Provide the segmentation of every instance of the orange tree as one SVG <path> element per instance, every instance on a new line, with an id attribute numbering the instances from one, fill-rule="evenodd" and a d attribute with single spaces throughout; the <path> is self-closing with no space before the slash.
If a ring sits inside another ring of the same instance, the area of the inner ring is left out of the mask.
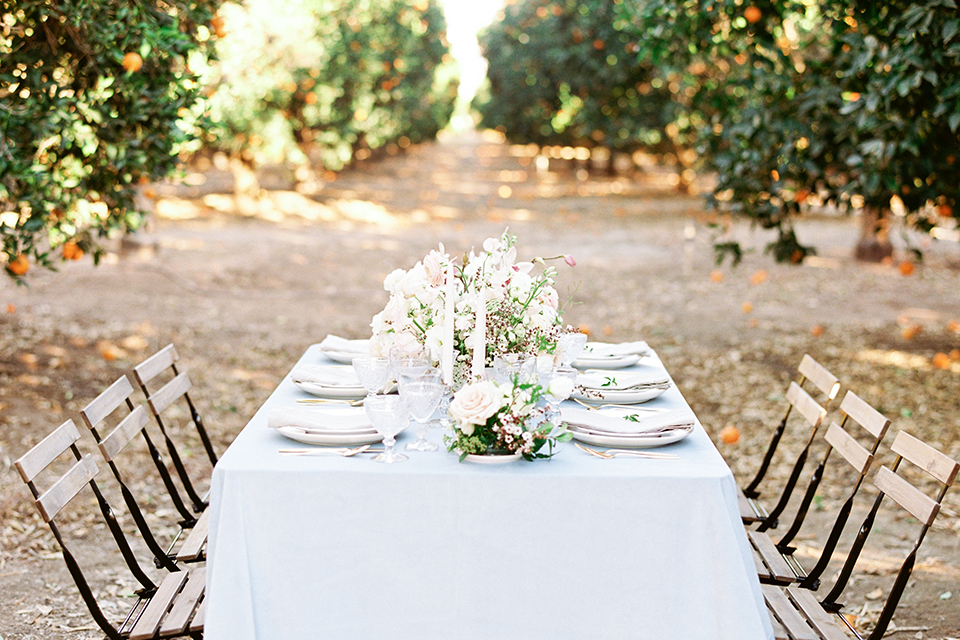
<path id="1" fill-rule="evenodd" d="M 704 164 L 719 176 L 711 200 L 718 208 L 744 215 L 761 226 L 777 230 L 777 238 L 767 247 L 779 260 L 799 261 L 814 249 L 799 242 L 792 222 L 808 207 L 828 204 L 862 212 L 865 230 L 856 254 L 863 258 L 879 258 L 891 252 L 885 234 L 892 205 L 901 204 L 907 224 L 925 230 L 953 215 L 960 187 L 955 156 L 960 144 L 960 20 L 954 0 L 921 0 L 812 2 L 757 0 L 750 4 L 737 0 L 634 0 L 620 5 L 621 18 L 628 20 L 640 38 L 639 59 L 681 79 L 681 90 L 675 94 L 681 111 L 699 116 L 686 121 L 701 123 L 694 132 Z M 735 241 L 718 243 L 718 260 L 728 255 L 738 261 L 742 250 Z"/>
<path id="2" fill-rule="evenodd" d="M 493 23 L 480 34 L 481 47 L 488 62 L 487 86 L 475 102 L 483 126 L 501 130 L 512 142 L 604 147 L 614 151 L 629 152 L 641 149 L 661 154 L 677 151 L 677 137 L 670 135 L 667 126 L 675 119 L 668 78 L 656 74 L 651 64 L 640 61 L 637 55 L 639 38 L 627 16 L 616 16 L 611 0 L 510 0 Z"/>
<path id="3" fill-rule="evenodd" d="M 224 8 L 226 36 L 218 43 L 219 88 L 213 99 L 215 120 L 221 130 L 218 145 L 247 159 L 311 161 L 334 170 L 396 142 L 403 145 L 431 139 L 450 121 L 456 96 L 455 66 L 445 36 L 446 22 L 438 0 L 309 0 L 277 11 L 275 0 L 253 0 Z"/>
<path id="4" fill-rule="evenodd" d="M 137 184 L 166 177 L 175 169 L 178 151 L 195 137 L 201 87 L 187 62 L 191 55 L 204 49 L 219 0 L 170 0 L 129 3 L 81 1 L 66 5 L 45 0 L 21 0 L 0 3 L 0 239 L 7 273 L 19 279 L 34 262 L 53 269 L 60 259 L 75 259 L 88 250 L 98 259 L 102 252 L 97 238 L 137 228 L 145 215 L 136 207 Z"/>

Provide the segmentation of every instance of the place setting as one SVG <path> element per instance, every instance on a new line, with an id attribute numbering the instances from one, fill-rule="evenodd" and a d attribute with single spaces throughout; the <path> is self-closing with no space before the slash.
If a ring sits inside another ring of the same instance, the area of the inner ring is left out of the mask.
<path id="1" fill-rule="evenodd" d="M 329 360 L 336 363 L 346 365 L 350 365 L 355 357 L 370 355 L 370 343 L 369 339 L 349 339 L 330 334 L 325 337 L 318 345 L 320 352 Z"/>
<path id="2" fill-rule="evenodd" d="M 561 410 L 562 418 L 574 440 L 589 445 L 630 449 L 656 448 L 676 443 L 682 440 L 692 433 L 697 421 L 690 409 L 682 409 L 652 412 L 624 407 L 595 408 L 563 407 Z"/>
<path id="3" fill-rule="evenodd" d="M 637 341 L 621 343 L 591 342 L 584 343 L 579 353 L 572 362 L 573 366 L 581 370 L 594 369 L 621 369 L 635 365 L 644 357 L 651 355 L 652 351 L 645 341 Z"/>
<path id="4" fill-rule="evenodd" d="M 577 377 L 572 397 L 577 400 L 590 404 L 639 404 L 655 399 L 671 388 L 672 383 L 666 372 L 662 370 L 651 369 L 626 371 L 588 370 L 580 373 Z"/>

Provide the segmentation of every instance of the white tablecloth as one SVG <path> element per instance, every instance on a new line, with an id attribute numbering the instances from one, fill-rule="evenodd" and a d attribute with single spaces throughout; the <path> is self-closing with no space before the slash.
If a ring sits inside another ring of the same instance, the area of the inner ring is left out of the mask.
<path id="1" fill-rule="evenodd" d="M 590 457 L 567 442 L 552 460 L 492 465 L 463 464 L 450 452 L 408 452 L 411 460 L 391 465 L 376 463 L 368 456 L 280 456 L 277 449 L 301 446 L 265 426 L 271 406 L 293 406 L 298 397 L 308 397 L 287 376 L 218 462 L 213 475 L 208 549 L 205 636 L 207 640 L 429 639 L 550 639 L 759 640 L 773 637 L 737 507 L 733 475 L 700 425 L 686 440 L 661 450 L 679 454 L 680 460 L 620 459 L 606 460 Z M 650 406 L 681 407 L 686 403 L 674 387 Z M 299 364 L 324 362 L 315 344 L 307 350 Z M 642 361 L 642 366 L 662 366 L 655 357 Z"/>

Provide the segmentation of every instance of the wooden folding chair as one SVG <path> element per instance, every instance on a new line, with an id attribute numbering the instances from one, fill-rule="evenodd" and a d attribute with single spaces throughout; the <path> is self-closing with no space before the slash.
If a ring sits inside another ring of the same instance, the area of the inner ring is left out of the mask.
<path id="1" fill-rule="evenodd" d="M 798 369 L 798 378 L 789 385 L 786 396 L 787 406 L 784 416 L 776 428 L 755 476 L 739 493 L 739 507 L 743 523 L 748 526 L 758 525 L 763 530 L 777 527 L 779 517 L 787 505 L 805 464 L 812 444 L 830 404 L 835 398 L 840 388 L 839 380 L 809 355 L 804 354 Z M 758 488 L 768 470 L 794 409 L 801 415 L 809 430 L 807 441 L 795 461 L 789 477 L 781 492 L 777 503 L 773 510 L 769 510 L 759 501 L 760 493 Z M 826 398 L 822 406 L 802 387 L 807 381 Z"/>
<path id="2" fill-rule="evenodd" d="M 161 638 L 182 637 L 203 638 L 203 599 L 205 591 L 205 568 L 201 566 L 192 570 L 180 570 L 177 566 L 156 584 L 137 562 L 135 556 L 113 512 L 96 483 L 98 468 L 90 454 L 82 455 L 76 444 L 81 435 L 72 420 L 68 420 L 18 460 L 15 466 L 34 497 L 36 506 L 43 519 L 49 526 L 62 550 L 64 560 L 81 596 L 95 621 L 110 640 L 152 640 Z M 140 586 L 135 604 L 120 624 L 113 624 L 104 613 L 86 578 L 76 557 L 71 551 L 56 522 L 57 515 L 86 487 L 92 491 L 109 530 L 131 574 Z M 68 450 L 74 458 L 69 470 L 58 475 L 52 466 Z M 44 492 L 37 488 L 36 479 L 44 472 L 57 478 Z"/>
<path id="3" fill-rule="evenodd" d="M 134 377 L 147 400 L 148 405 L 165 440 L 168 452 L 187 495 L 193 503 L 195 511 L 201 511 L 206 507 L 207 499 L 199 495 L 183 464 L 181 456 L 170 435 L 162 414 L 180 401 L 188 410 L 190 418 L 199 436 L 212 467 L 217 463 L 217 456 L 201 417 L 189 395 L 192 385 L 187 373 L 178 370 L 177 363 L 179 356 L 173 344 L 171 343 L 133 369 Z M 168 380 L 164 385 L 159 383 L 164 379 Z M 149 390 L 152 385 L 155 391 Z M 165 372 L 170 374 L 164 377 Z"/>
<path id="4" fill-rule="evenodd" d="M 134 405 L 131 398 L 134 390 L 127 377 L 123 376 L 80 411 L 83 421 L 98 443 L 100 452 L 120 486 L 123 498 L 147 546 L 154 555 L 158 565 L 172 571 L 176 561 L 191 562 L 203 559 L 207 528 L 207 515 L 205 510 L 198 516 L 186 506 L 160 452 L 154 444 L 147 429 L 150 420 L 143 405 Z M 168 548 L 163 549 L 147 522 L 142 510 L 115 462 L 116 458 L 122 451 L 139 434 L 142 438 L 174 508 L 181 518 L 179 522 L 180 530 Z M 128 413 L 102 438 L 97 427 L 119 412 L 123 406 Z M 177 552 L 172 552 L 182 537 L 182 544 Z"/>
<path id="5" fill-rule="evenodd" d="M 848 390 L 839 408 L 843 417 L 840 423 L 832 422 L 825 435 L 827 447 L 820 462 L 814 471 L 791 525 L 775 545 L 767 532 L 759 531 L 748 531 L 748 537 L 753 547 L 761 582 L 777 584 L 789 584 L 797 582 L 805 588 L 816 590 L 819 586 L 819 580 L 835 549 L 853 506 L 854 498 L 861 487 L 890 424 L 889 420 L 852 392 Z M 822 480 L 827 463 L 834 450 L 854 469 L 858 475 L 845 501 L 841 507 L 816 566 L 807 574 L 794 556 L 795 548 L 790 545 L 800 530 Z M 870 434 L 869 449 L 862 446 L 848 430 L 854 424 L 858 425 Z"/>
<path id="6" fill-rule="evenodd" d="M 891 468 L 881 466 L 873 482 L 879 492 L 872 508 L 864 520 L 831 592 L 819 603 L 811 591 L 796 587 L 762 586 L 777 640 L 849 640 L 848 630 L 858 638 L 863 638 L 840 613 L 843 606 L 838 600 L 846 586 L 875 521 L 880 507 L 885 497 L 889 497 L 918 521 L 919 535 L 900 568 L 875 626 L 867 640 L 879 640 L 884 636 L 912 572 L 920 545 L 939 512 L 945 494 L 956 478 L 960 468 L 960 464 L 905 432 L 900 431 L 891 447 L 897 456 Z M 931 476 L 939 485 L 936 497 L 930 497 L 898 473 L 902 460 L 906 460 Z"/>

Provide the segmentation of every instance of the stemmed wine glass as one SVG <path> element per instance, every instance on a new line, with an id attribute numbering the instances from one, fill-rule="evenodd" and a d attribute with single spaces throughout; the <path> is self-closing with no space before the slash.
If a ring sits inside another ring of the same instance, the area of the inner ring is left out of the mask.
<path id="1" fill-rule="evenodd" d="M 407 417 L 407 409 L 405 400 L 397 395 L 374 395 L 368 397 L 363 404 L 366 413 L 377 433 L 383 437 L 384 451 L 373 458 L 376 462 L 392 463 L 407 460 L 408 456 L 398 452 L 394 448 L 396 436 L 404 427 Z"/>
<path id="2" fill-rule="evenodd" d="M 544 391 L 544 396 L 547 402 L 547 419 L 551 420 L 559 414 L 559 404 L 568 398 L 577 380 L 578 372 L 574 367 L 560 366 L 549 371 L 541 372 L 539 382 Z"/>
<path id="3" fill-rule="evenodd" d="M 527 354 L 516 353 L 512 354 L 503 354 L 494 358 L 494 376 L 496 383 L 503 384 L 513 381 L 515 379 L 522 383 L 535 379 L 536 371 L 536 358 Z"/>
<path id="4" fill-rule="evenodd" d="M 416 424 L 415 431 L 417 440 L 406 445 L 405 450 L 428 451 L 434 451 L 438 449 L 438 445 L 426 440 L 429 429 L 429 419 L 436 410 L 445 391 L 445 385 L 438 381 L 410 381 L 400 387 L 400 395 L 406 402 L 408 411 Z"/>
<path id="5" fill-rule="evenodd" d="M 367 391 L 365 402 L 374 396 L 376 392 L 382 389 L 390 379 L 391 371 L 391 366 L 389 358 L 373 357 L 369 357 L 365 356 L 353 358 L 352 363 L 355 372 L 360 383 Z"/>
<path id="6" fill-rule="evenodd" d="M 587 339 L 587 335 L 580 332 L 563 333 L 558 340 L 557 346 L 561 354 L 561 366 L 568 367 L 580 356 L 585 346 Z"/>

